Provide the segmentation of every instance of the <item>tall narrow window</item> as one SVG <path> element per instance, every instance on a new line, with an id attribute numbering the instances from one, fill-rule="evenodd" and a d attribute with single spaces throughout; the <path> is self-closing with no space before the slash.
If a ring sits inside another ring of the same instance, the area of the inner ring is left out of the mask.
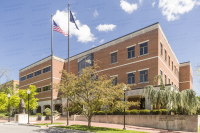
<path id="1" fill-rule="evenodd" d="M 173 81 L 172 84 L 173 86 Z"/>
<path id="2" fill-rule="evenodd" d="M 168 56 L 168 64 L 170 67 L 170 56 Z"/>
<path id="3" fill-rule="evenodd" d="M 172 63 L 172 72 L 173 70 L 173 66 L 174 68 L 173 64 L 173 60 Z"/>
<path id="4" fill-rule="evenodd" d="M 163 46 L 160 42 L 160 54 L 163 55 Z"/>
<path id="5" fill-rule="evenodd" d="M 162 77 L 162 71 L 160 69 L 160 74 Z"/>
<path id="6" fill-rule="evenodd" d="M 140 71 L 140 82 L 147 82 L 148 80 L 148 70 L 143 70 L 145 71 Z"/>
<path id="7" fill-rule="evenodd" d="M 148 53 L 148 42 L 141 44 L 140 45 L 140 55 L 143 55 Z"/>
<path id="8" fill-rule="evenodd" d="M 132 46 L 134 47 L 128 48 L 128 59 L 131 58 L 135 57 L 135 46 Z"/>
<path id="9" fill-rule="evenodd" d="M 89 66 L 93 66 L 93 53 L 92 53 L 88 55 L 78 59 L 78 75 L 81 75 L 81 70 Z"/>
<path id="10" fill-rule="evenodd" d="M 117 52 L 113 53 L 111 55 L 111 64 L 114 63 L 118 62 L 117 61 Z"/>
<path id="11" fill-rule="evenodd" d="M 175 67 L 175 71 L 174 71 L 176 75 L 177 68 L 176 70 L 176 66 L 173 67 Z"/>
<path id="12" fill-rule="evenodd" d="M 128 84 L 134 84 L 135 82 L 135 73 L 129 73 L 128 76 Z"/>
<path id="13" fill-rule="evenodd" d="M 165 74 L 165 84 L 167 84 L 167 76 Z"/>
<path id="14" fill-rule="evenodd" d="M 165 49 L 165 61 L 167 61 L 167 51 Z"/>
<path id="15" fill-rule="evenodd" d="M 170 84 L 170 78 L 168 78 L 168 84 Z"/>
<path id="16" fill-rule="evenodd" d="M 113 85 L 117 85 L 117 78 L 116 76 L 113 80 Z"/>

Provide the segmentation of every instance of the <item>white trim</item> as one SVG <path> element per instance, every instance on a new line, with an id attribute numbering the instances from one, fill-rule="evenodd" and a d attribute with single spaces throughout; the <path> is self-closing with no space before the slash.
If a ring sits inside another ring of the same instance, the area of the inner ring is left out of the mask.
<path id="1" fill-rule="evenodd" d="M 133 58 L 128 58 L 125 60 L 130 60 L 135 58 L 137 57 L 131 57 Z"/>
<path id="2" fill-rule="evenodd" d="M 52 98 L 50 97 L 45 97 L 43 98 L 39 98 L 39 100 L 42 99 Z M 53 96 L 53 98 L 58 98 L 60 97 Z M 45 92 L 46 92 L 46 91 L 45 90 Z"/>
<path id="3" fill-rule="evenodd" d="M 140 82 L 137 84 L 149 83 L 149 81 L 145 82 Z"/>
<path id="4" fill-rule="evenodd" d="M 47 66 L 42 68 L 43 71 L 44 68 L 51 67 L 51 65 L 50 65 Z"/>
<path id="5" fill-rule="evenodd" d="M 36 83 L 41 82 L 45 80 L 51 79 L 51 77 L 48 78 L 34 82 L 31 83 L 26 85 L 20 86 L 20 88 L 25 86 L 32 85 Z M 54 76 L 53 78 L 55 78 Z"/>
<path id="6" fill-rule="evenodd" d="M 42 69 L 41 68 L 35 71 L 33 71 L 34 73 L 40 70 L 41 70 L 41 75 L 42 73 Z"/>
<path id="7" fill-rule="evenodd" d="M 153 56 L 155 57 L 152 57 L 140 60 L 128 63 L 121 65 L 113 67 L 112 67 L 105 69 L 97 71 L 98 72 L 100 72 L 112 69 L 124 66 L 136 63 L 148 60 L 156 58 L 158 58 L 158 56 Z"/>
<path id="8" fill-rule="evenodd" d="M 140 55 L 137 57 L 146 56 L 144 55 L 149 55 L 149 53 L 145 53 L 147 54 Z"/>
<path id="9" fill-rule="evenodd" d="M 118 52 L 118 50 L 115 51 L 111 52 L 110 53 L 110 54 Z"/>
<path id="10" fill-rule="evenodd" d="M 140 44 L 138 45 L 145 43 L 149 41 L 150 40 L 146 40 L 142 42 L 137 43 Z"/>
<path id="11" fill-rule="evenodd" d="M 168 66 L 166 66 L 166 65 L 162 60 L 160 57 L 159 58 L 161 61 L 171 73 L 175 78 L 178 82 L 179 82 L 176 76 L 174 76 L 173 71 L 172 73 L 171 68 L 170 70 Z"/>
<path id="12" fill-rule="evenodd" d="M 118 75 L 119 74 L 110 76 L 111 77 L 117 77 Z"/>
<path id="13" fill-rule="evenodd" d="M 110 65 L 119 63 L 117 62 L 113 62 L 115 63 L 111 63 Z"/>
<path id="14" fill-rule="evenodd" d="M 181 83 L 186 83 L 191 81 L 184 81 L 182 82 L 178 82 Z"/>
<path id="15" fill-rule="evenodd" d="M 129 48 L 137 45 L 136 44 L 132 45 L 125 48 Z"/>
<path id="16" fill-rule="evenodd" d="M 137 72 L 136 71 L 132 71 L 130 72 L 126 72 L 126 74 L 133 73 Z"/>
<path id="17" fill-rule="evenodd" d="M 160 69 L 162 72 L 163 74 L 163 71 L 160 67 Z"/>
<path id="18" fill-rule="evenodd" d="M 149 68 L 144 68 L 146 69 L 141 69 L 137 71 L 149 70 Z"/>

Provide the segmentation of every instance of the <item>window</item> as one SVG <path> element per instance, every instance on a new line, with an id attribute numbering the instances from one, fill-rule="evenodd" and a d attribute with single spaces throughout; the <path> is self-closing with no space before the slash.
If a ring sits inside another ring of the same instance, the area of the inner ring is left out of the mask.
<path id="1" fill-rule="evenodd" d="M 135 57 L 135 46 L 132 46 L 134 47 L 128 48 L 128 59 L 131 58 Z"/>
<path id="2" fill-rule="evenodd" d="M 170 67 L 170 56 L 168 56 L 168 64 Z"/>
<path id="3" fill-rule="evenodd" d="M 49 91 L 50 90 L 50 86 L 45 86 L 44 88 L 43 86 L 43 91 Z"/>
<path id="4" fill-rule="evenodd" d="M 168 84 L 170 84 L 170 78 L 168 78 Z"/>
<path id="5" fill-rule="evenodd" d="M 140 82 L 147 82 L 148 80 L 148 70 L 143 70 L 145 71 L 140 71 Z"/>
<path id="6" fill-rule="evenodd" d="M 165 74 L 164 78 L 165 76 L 165 84 L 167 84 L 167 76 Z"/>
<path id="7" fill-rule="evenodd" d="M 135 82 L 135 73 L 129 73 L 128 76 L 128 84 L 134 84 Z"/>
<path id="8" fill-rule="evenodd" d="M 176 66 L 173 67 L 175 67 L 175 71 L 174 71 L 176 75 L 177 68 L 176 70 Z"/>
<path id="9" fill-rule="evenodd" d="M 173 70 L 173 66 L 174 68 L 173 64 L 173 60 L 172 63 L 172 72 Z"/>
<path id="10" fill-rule="evenodd" d="M 40 93 L 41 92 L 41 88 L 37 88 L 36 91 L 36 92 Z"/>
<path id="11" fill-rule="evenodd" d="M 22 81 L 26 80 L 26 76 L 24 76 L 19 79 Z"/>
<path id="12" fill-rule="evenodd" d="M 172 84 L 173 86 L 173 81 Z"/>
<path id="13" fill-rule="evenodd" d="M 50 71 L 50 67 L 50 66 L 43 69 L 43 73 L 49 72 Z"/>
<path id="14" fill-rule="evenodd" d="M 143 55 L 148 53 L 148 42 L 141 44 L 140 45 L 140 55 Z"/>
<path id="15" fill-rule="evenodd" d="M 93 66 L 93 54 L 94 53 L 90 54 L 80 59 L 78 59 L 78 75 L 81 75 L 80 71 L 85 68 L 89 66 Z"/>
<path id="16" fill-rule="evenodd" d="M 165 61 L 167 61 L 167 51 L 165 49 Z"/>
<path id="17" fill-rule="evenodd" d="M 163 46 L 160 42 L 160 54 L 163 55 Z"/>
<path id="18" fill-rule="evenodd" d="M 160 74 L 162 77 L 162 70 L 160 70 Z"/>
<path id="19" fill-rule="evenodd" d="M 113 53 L 111 55 L 111 64 L 114 63 L 118 62 L 117 61 L 117 52 Z"/>
<path id="20" fill-rule="evenodd" d="M 116 76 L 113 80 L 113 85 L 117 85 L 117 78 Z"/>
<path id="21" fill-rule="evenodd" d="M 35 72 L 35 76 L 37 76 L 41 74 L 41 70 L 39 70 Z"/>
<path id="22" fill-rule="evenodd" d="M 27 79 L 29 79 L 33 77 L 33 73 L 32 73 L 28 75 L 27 74 Z"/>

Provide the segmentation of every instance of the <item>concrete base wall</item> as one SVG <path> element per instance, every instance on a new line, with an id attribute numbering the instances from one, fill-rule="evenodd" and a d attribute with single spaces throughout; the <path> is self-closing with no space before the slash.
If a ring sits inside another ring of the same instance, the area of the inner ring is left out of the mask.
<path id="1" fill-rule="evenodd" d="M 176 130 L 181 131 L 198 132 L 199 126 L 200 120 L 199 122 L 200 116 L 196 115 L 126 115 L 125 124 L 127 125 L 131 125 L 144 127 L 148 127 L 164 129 Z M 114 124 L 124 124 L 124 116 L 122 115 L 96 115 L 92 117 L 92 122 L 113 123 Z M 87 121 L 86 117 L 84 116 L 75 116 L 75 120 L 80 121 Z M 72 114 L 71 119 L 72 120 L 74 120 L 74 116 Z"/>

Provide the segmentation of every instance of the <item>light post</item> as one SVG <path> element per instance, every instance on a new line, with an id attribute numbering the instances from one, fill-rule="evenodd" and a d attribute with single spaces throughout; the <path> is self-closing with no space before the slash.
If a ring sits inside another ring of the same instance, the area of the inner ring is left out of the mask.
<path id="1" fill-rule="evenodd" d="M 29 89 L 28 90 L 27 92 L 28 96 L 28 123 L 26 124 L 30 124 L 29 121 L 29 97 L 30 93 L 31 93 Z"/>
<path id="2" fill-rule="evenodd" d="M 124 106 L 125 104 L 125 91 L 127 88 L 126 84 L 123 88 L 124 92 Z M 123 130 L 126 130 L 125 125 L 125 105 L 124 107 L 124 126 Z"/>
<path id="3" fill-rule="evenodd" d="M 8 103 L 9 101 L 8 105 L 8 109 L 9 113 L 8 122 L 10 122 L 10 96 L 11 96 L 9 92 L 8 97 Z"/>

